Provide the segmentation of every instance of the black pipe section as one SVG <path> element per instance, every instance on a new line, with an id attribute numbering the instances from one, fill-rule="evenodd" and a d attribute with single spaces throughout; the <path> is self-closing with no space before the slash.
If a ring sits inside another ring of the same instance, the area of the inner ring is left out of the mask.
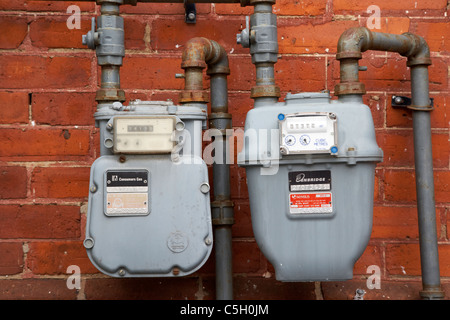
<path id="1" fill-rule="evenodd" d="M 436 224 L 436 216 L 434 194 L 434 182 L 432 162 L 432 152 L 430 114 L 431 109 L 429 94 L 428 67 L 431 63 L 429 48 L 426 42 L 422 37 L 409 33 L 397 35 L 373 32 L 365 27 L 347 29 L 341 36 L 338 43 L 338 51 L 336 57 L 340 62 L 341 82 L 335 86 L 335 93 L 340 98 L 365 95 L 365 87 L 359 80 L 358 73 L 360 69 L 357 61 L 362 58 L 362 52 L 369 50 L 374 50 L 396 52 L 403 56 L 407 57 L 407 64 L 411 71 L 411 83 L 412 105 L 407 108 L 412 109 L 413 117 L 414 145 L 417 203 L 419 226 L 419 236 L 423 290 L 419 293 L 423 299 L 444 299 L 444 293 L 441 289 Z"/>

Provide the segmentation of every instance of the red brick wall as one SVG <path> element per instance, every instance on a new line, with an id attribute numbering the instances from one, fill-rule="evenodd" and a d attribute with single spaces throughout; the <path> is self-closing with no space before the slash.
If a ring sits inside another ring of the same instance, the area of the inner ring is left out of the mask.
<path id="1" fill-rule="evenodd" d="M 95 54 L 81 44 L 81 36 L 90 29 L 90 17 L 99 14 L 98 6 L 85 2 L 77 3 L 82 11 L 81 30 L 66 28 L 68 1 L 0 0 L 0 174 L 0 299 L 215 299 L 214 254 L 203 268 L 192 276 L 176 279 L 115 279 L 104 276 L 91 265 L 83 246 L 90 165 L 99 156 L 98 131 L 94 126 L 95 96 L 99 74 Z M 410 78 L 405 59 L 393 53 L 366 52 L 361 64 L 369 67 L 360 75 L 368 91 L 364 101 L 371 107 L 376 127 L 378 144 L 384 149 L 385 159 L 376 169 L 374 221 L 372 237 L 366 251 L 356 264 L 354 280 L 344 282 L 284 283 L 275 281 L 273 268 L 260 252 L 253 237 L 244 169 L 232 164 L 231 177 L 236 223 L 233 227 L 233 260 L 235 299 L 352 299 L 357 288 L 365 289 L 365 299 L 418 299 L 421 286 L 415 188 L 411 112 L 391 108 L 390 99 L 393 94 L 410 95 Z M 280 58 L 276 66 L 276 79 L 283 92 L 332 90 L 339 79 L 339 65 L 335 58 L 337 41 L 341 33 L 349 27 L 366 25 L 368 5 L 375 4 L 381 9 L 381 31 L 393 33 L 413 32 L 423 36 L 430 46 L 433 64 L 430 68 L 430 88 L 436 109 L 431 113 L 436 192 L 436 213 L 442 282 L 448 297 L 450 293 L 450 179 L 449 106 L 450 40 L 449 5 L 446 0 L 376 0 L 320 0 L 298 1 L 278 0 L 274 10 L 278 15 Z M 184 24 L 183 4 L 140 4 L 121 8 L 125 19 L 126 55 L 121 72 L 122 85 L 129 99 L 156 100 L 172 99 L 176 103 L 184 82 L 173 75 L 182 72 L 180 66 L 183 44 L 192 37 L 205 36 L 222 44 L 229 54 L 231 71 L 229 78 L 230 107 L 235 128 L 243 127 L 246 112 L 251 108 L 250 89 L 254 84 L 255 74 L 248 50 L 236 44 L 235 37 L 245 23 L 244 16 L 253 13 L 253 7 L 242 8 L 237 4 L 197 4 L 198 20 L 195 25 Z M 66 285 L 69 265 L 79 265 L 82 274 L 81 290 L 70 290 Z M 381 289 L 368 289 L 366 282 L 369 265 L 379 266 L 381 273 Z"/>

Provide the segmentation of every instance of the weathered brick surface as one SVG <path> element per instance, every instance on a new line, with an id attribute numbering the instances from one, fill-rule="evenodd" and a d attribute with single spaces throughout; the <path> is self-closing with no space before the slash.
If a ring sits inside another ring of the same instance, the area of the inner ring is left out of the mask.
<path id="1" fill-rule="evenodd" d="M 82 244 L 85 232 L 90 166 L 99 155 L 99 132 L 95 125 L 93 116 L 96 110 L 95 93 L 100 82 L 100 73 L 94 52 L 81 44 L 81 36 L 90 29 L 90 18 L 99 14 L 99 7 L 93 2 L 18 0 L 0 0 L 0 189 L 0 299 L 215 299 L 215 249 L 206 264 L 191 276 L 183 278 L 143 279 L 117 279 L 104 276 L 91 263 Z M 355 264 L 353 280 L 343 282 L 287 283 L 276 281 L 273 267 L 257 246 L 253 233 L 245 170 L 235 163 L 241 144 L 236 140 L 230 174 L 232 199 L 234 203 L 233 249 L 234 295 L 236 299 L 335 300 L 354 299 L 356 289 L 364 289 L 366 300 L 420 300 L 421 280 L 412 119 L 412 110 L 391 108 L 392 95 L 410 96 L 411 77 L 405 58 L 395 53 L 369 51 L 364 52 L 360 64 L 368 70 L 359 74 L 367 89 L 364 101 L 372 112 L 378 143 L 384 152 L 384 160 L 376 167 L 372 235 L 367 247 Z M 348 28 L 369 25 L 374 13 L 368 6 L 375 4 L 380 10 L 380 27 L 372 31 L 400 34 L 408 31 L 423 36 L 429 45 L 433 64 L 429 68 L 430 88 L 435 107 L 431 118 L 435 188 L 436 214 L 442 284 L 447 298 L 450 294 L 450 204 L 449 82 L 450 70 L 449 9 L 447 0 L 399 1 L 313 0 L 301 1 L 277 0 L 274 8 L 278 21 L 279 53 L 274 75 L 282 93 L 281 102 L 287 93 L 328 90 L 333 94 L 340 77 L 339 64 L 335 57 L 339 35 Z M 181 55 L 186 42 L 193 37 L 207 37 L 220 43 L 228 53 L 231 73 L 228 77 L 229 107 L 236 136 L 241 137 L 247 112 L 254 106 L 249 92 L 255 84 L 255 69 L 248 50 L 236 44 L 236 35 L 245 25 L 245 16 L 253 13 L 253 7 L 242 7 L 238 4 L 197 4 L 197 24 L 184 23 L 184 7 L 182 3 L 139 3 L 135 6 L 121 6 L 125 24 L 126 55 L 121 70 L 121 86 L 126 92 L 127 103 L 133 99 L 165 101 L 170 98 L 176 105 L 185 82 L 174 75 L 181 72 Z M 73 291 L 66 286 L 67 269 L 72 264 L 81 268 L 82 289 Z M 68 30 L 66 21 L 73 13 L 66 9 L 75 3 L 81 10 L 81 28 Z M 381 289 L 369 289 L 366 281 L 372 266 L 380 267 Z M 209 89 L 209 77 L 204 74 L 204 90 Z"/>

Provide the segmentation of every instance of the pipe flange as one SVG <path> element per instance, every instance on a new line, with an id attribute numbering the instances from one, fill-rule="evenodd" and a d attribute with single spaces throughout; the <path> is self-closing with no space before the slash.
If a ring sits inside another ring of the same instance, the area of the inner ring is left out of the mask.
<path id="1" fill-rule="evenodd" d="M 339 52 L 336 54 L 336 58 L 337 60 L 348 59 L 362 59 L 362 55 L 361 51 L 342 51 L 344 52 Z"/>
<path id="2" fill-rule="evenodd" d="M 429 57 L 417 57 L 411 56 L 413 57 L 408 57 L 407 64 L 408 68 L 409 67 L 420 65 L 431 65 L 432 63 L 431 58 Z"/>
<path id="3" fill-rule="evenodd" d="M 194 102 L 205 103 L 209 102 L 209 95 L 208 93 L 204 91 L 194 90 L 185 90 L 180 93 L 179 98 L 179 102 L 182 103 L 190 103 Z"/>
<path id="4" fill-rule="evenodd" d="M 209 75 L 218 74 L 222 74 L 229 75 L 230 73 L 230 68 L 229 68 L 225 66 L 215 65 L 212 66 L 207 69 L 207 70 L 206 74 Z"/>
<path id="5" fill-rule="evenodd" d="M 410 105 L 405 108 L 410 109 L 416 111 L 433 111 L 434 109 L 434 107 L 430 105 L 426 106 L 418 106 L 414 105 Z"/>
<path id="6" fill-rule="evenodd" d="M 336 84 L 335 89 L 335 95 L 340 96 L 338 95 L 343 95 L 358 94 L 362 95 L 366 93 L 365 87 L 364 83 L 360 82 L 347 82 L 343 83 L 340 83 Z"/>
<path id="7" fill-rule="evenodd" d="M 102 88 L 98 90 L 97 89 L 95 101 L 117 101 L 122 102 L 126 101 L 125 94 L 125 93 L 122 89 L 108 88 Z"/>
<path id="8" fill-rule="evenodd" d="M 274 97 L 278 98 L 281 96 L 280 89 L 278 86 L 272 85 L 265 85 L 263 86 L 254 86 L 251 90 L 251 98 L 270 97 Z"/>

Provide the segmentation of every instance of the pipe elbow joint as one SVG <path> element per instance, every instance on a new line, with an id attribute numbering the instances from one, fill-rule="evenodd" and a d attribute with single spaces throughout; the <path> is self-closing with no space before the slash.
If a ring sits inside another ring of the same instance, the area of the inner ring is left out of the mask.
<path id="1" fill-rule="evenodd" d="M 208 66 L 209 69 L 217 69 L 217 73 L 224 73 L 229 74 L 228 59 L 227 55 L 223 47 L 215 41 L 200 37 L 191 39 L 187 42 L 186 47 L 182 55 L 182 62 L 181 66 L 183 69 L 196 68 L 204 69 Z M 209 73 L 213 72 L 214 71 L 209 71 Z"/>
<path id="2" fill-rule="evenodd" d="M 430 56 L 430 50 L 426 40 L 422 37 L 418 35 L 410 33 L 404 33 L 403 35 L 410 38 L 412 44 L 411 49 L 408 53 L 404 55 L 408 58 L 407 62 L 407 66 L 410 67 L 420 65 L 430 65 L 432 64 Z"/>
<path id="3" fill-rule="evenodd" d="M 350 28 L 343 32 L 340 37 L 338 43 L 336 58 L 337 60 L 348 59 L 348 58 L 355 59 L 362 59 L 362 52 L 367 50 L 370 46 L 372 39 L 372 33 L 368 28 L 364 27 L 353 27 L 355 28 Z"/>

